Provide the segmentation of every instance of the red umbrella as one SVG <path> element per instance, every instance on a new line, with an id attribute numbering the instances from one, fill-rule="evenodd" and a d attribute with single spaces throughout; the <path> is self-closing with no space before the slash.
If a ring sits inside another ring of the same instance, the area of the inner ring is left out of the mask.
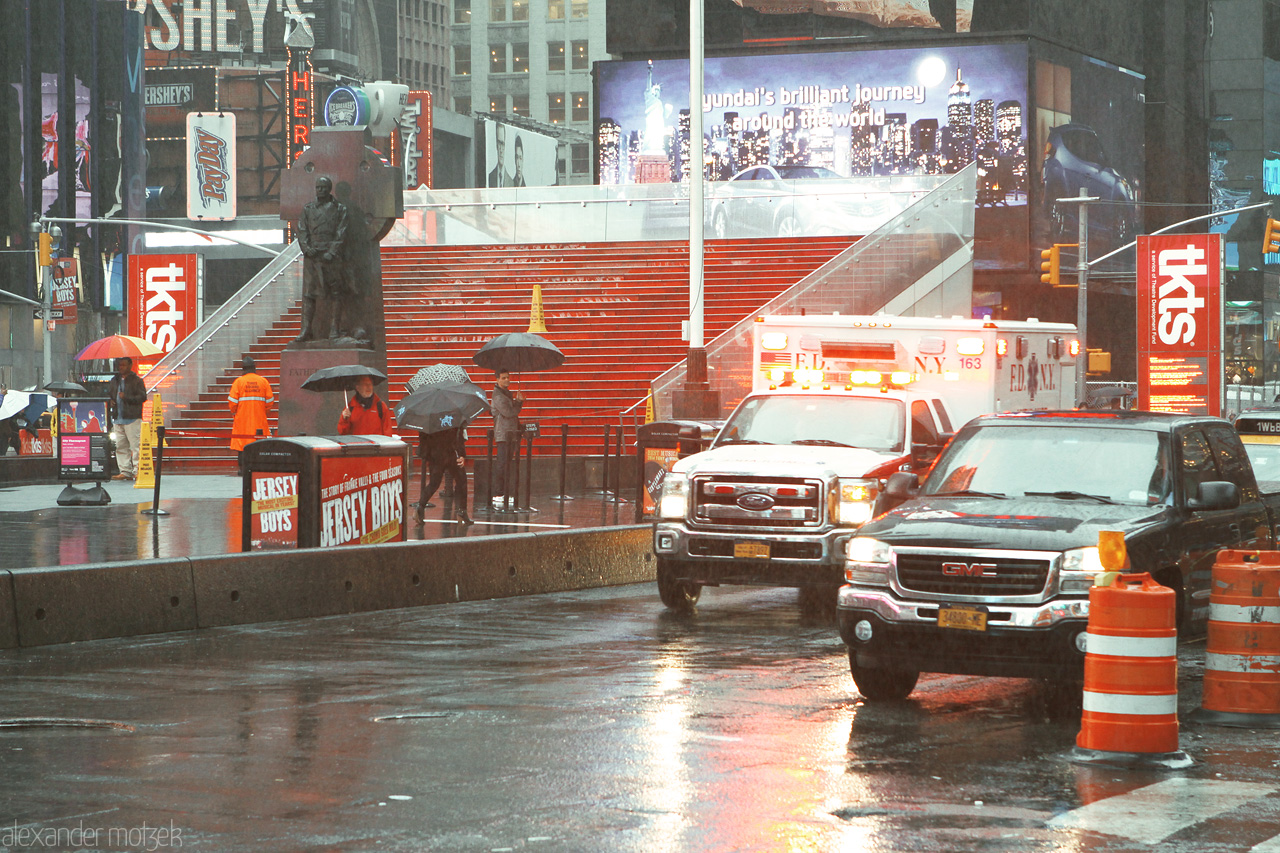
<path id="1" fill-rule="evenodd" d="M 94 341 L 78 353 L 76 360 L 105 359 L 111 359 L 124 357 L 135 358 L 163 353 L 160 348 L 141 338 L 116 334 Z"/>

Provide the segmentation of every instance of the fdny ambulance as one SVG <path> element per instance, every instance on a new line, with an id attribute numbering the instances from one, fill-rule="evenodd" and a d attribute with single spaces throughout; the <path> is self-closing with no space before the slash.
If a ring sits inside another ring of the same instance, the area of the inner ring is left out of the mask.
<path id="1" fill-rule="evenodd" d="M 954 432 L 973 417 L 994 412 L 1072 408 L 1079 340 L 1074 326 L 1068 324 L 883 316 L 776 316 L 757 317 L 753 334 L 752 389 L 733 411 L 708 450 L 679 460 L 664 480 L 653 534 L 659 591 L 663 604 L 676 609 L 694 605 L 704 585 L 751 584 L 799 587 L 804 611 L 832 611 L 843 579 L 844 544 L 872 516 L 885 481 L 894 471 L 923 471 Z"/>

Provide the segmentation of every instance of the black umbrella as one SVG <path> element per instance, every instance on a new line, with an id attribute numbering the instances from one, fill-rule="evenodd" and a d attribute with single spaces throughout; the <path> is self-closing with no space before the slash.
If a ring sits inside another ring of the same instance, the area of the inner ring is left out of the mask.
<path id="1" fill-rule="evenodd" d="M 398 426 L 428 434 L 465 426 L 478 415 L 490 409 L 480 386 L 467 382 L 427 385 L 402 400 L 394 409 Z"/>
<path id="2" fill-rule="evenodd" d="M 321 392 L 338 391 L 353 388 L 358 379 L 365 376 L 372 377 L 376 385 L 386 380 L 386 375 L 377 369 L 356 364 L 347 364 L 323 368 L 313 373 L 302 383 L 301 388 L 307 390 Z"/>
<path id="3" fill-rule="evenodd" d="M 88 393 L 88 389 L 78 383 L 70 381 L 53 381 L 42 387 L 47 390 L 56 392 L 71 393 Z"/>
<path id="4" fill-rule="evenodd" d="M 539 335 L 527 332 L 519 332 L 500 335 L 484 345 L 472 358 L 477 365 L 493 370 L 507 370 L 513 372 L 538 371 L 561 366 L 564 361 L 564 354 L 552 343 Z"/>

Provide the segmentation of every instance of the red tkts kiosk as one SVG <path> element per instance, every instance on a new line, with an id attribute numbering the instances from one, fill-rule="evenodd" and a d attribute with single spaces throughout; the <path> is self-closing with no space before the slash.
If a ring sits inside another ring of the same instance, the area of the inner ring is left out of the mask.
<path id="1" fill-rule="evenodd" d="M 380 435 L 272 438 L 252 442 L 242 450 L 241 469 L 243 484 L 242 521 L 242 551 L 254 551 L 380 543 L 406 540 L 407 486 L 410 447 L 403 441 Z"/>

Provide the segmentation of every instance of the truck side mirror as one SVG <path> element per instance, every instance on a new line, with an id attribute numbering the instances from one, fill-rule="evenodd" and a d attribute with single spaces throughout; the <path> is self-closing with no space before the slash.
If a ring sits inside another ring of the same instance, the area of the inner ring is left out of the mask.
<path id="1" fill-rule="evenodd" d="M 1196 496 L 1188 501 L 1187 508 L 1193 511 L 1207 511 L 1233 509 L 1240 505 L 1240 490 L 1236 484 L 1228 481 L 1209 481 L 1198 484 Z"/>
<path id="2" fill-rule="evenodd" d="M 680 426 L 678 430 L 678 438 L 683 441 L 699 441 L 701 438 L 701 428 L 697 426 L 687 425 L 685 426 Z"/>
<path id="3" fill-rule="evenodd" d="M 911 450 L 911 462 L 913 467 L 922 468 L 929 466 L 938 456 L 954 434 L 950 433 L 943 433 L 938 436 L 936 443 L 913 443 Z"/>
<path id="4" fill-rule="evenodd" d="M 888 479 L 885 488 L 885 494 L 899 502 L 912 498 L 918 493 L 920 483 L 918 474 L 911 472 L 900 472 L 893 473 Z"/>

